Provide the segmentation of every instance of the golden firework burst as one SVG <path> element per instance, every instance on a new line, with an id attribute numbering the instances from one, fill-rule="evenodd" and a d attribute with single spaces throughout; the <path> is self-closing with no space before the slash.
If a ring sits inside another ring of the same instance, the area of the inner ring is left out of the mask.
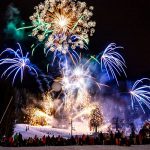
<path id="1" fill-rule="evenodd" d="M 92 5 L 88 8 L 85 2 L 82 2 L 74 0 L 45 0 L 45 2 L 40 4 L 39 5 L 35 7 L 36 11 L 30 18 L 34 27 L 33 32 L 32 30 L 32 35 L 38 38 L 39 41 L 45 41 L 45 51 L 46 55 L 49 51 L 59 51 L 65 54 L 69 51 L 70 48 L 74 50 L 77 47 L 84 48 L 86 44 L 88 44 L 89 40 L 89 36 L 92 36 L 95 31 L 94 26 L 95 28 L 96 22 L 90 20 L 93 14 L 92 12 L 93 8 Z"/>

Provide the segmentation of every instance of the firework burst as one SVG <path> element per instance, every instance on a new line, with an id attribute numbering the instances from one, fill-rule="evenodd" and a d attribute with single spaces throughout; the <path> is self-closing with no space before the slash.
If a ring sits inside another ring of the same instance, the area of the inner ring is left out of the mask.
<path id="1" fill-rule="evenodd" d="M 132 106 L 133 109 L 135 101 L 138 102 L 138 103 L 142 109 L 144 113 L 145 113 L 144 109 L 142 105 L 143 104 L 145 104 L 150 110 L 150 85 L 149 85 L 142 83 L 146 81 L 150 82 L 150 79 L 145 78 L 141 78 L 143 79 L 138 80 L 134 83 L 132 88 L 129 93 L 130 93 L 131 96 Z"/>
<path id="2" fill-rule="evenodd" d="M 70 113 L 73 107 L 76 111 L 76 108 L 84 108 L 88 106 L 91 101 L 91 97 L 89 92 L 93 86 L 94 85 L 96 85 L 100 90 L 102 86 L 107 86 L 96 81 L 96 78 L 93 77 L 90 68 L 90 60 L 93 58 L 91 58 L 87 60 L 84 60 L 84 62 L 80 62 L 78 65 L 74 66 L 72 66 L 68 64 L 65 65 L 61 72 L 62 76 L 63 77 L 57 78 L 56 77 L 55 82 L 60 84 L 61 86 L 62 93 L 65 95 L 63 101 L 67 112 L 69 109 Z M 56 86 L 55 88 L 59 89 L 61 89 Z M 82 112 L 82 109 L 81 110 Z"/>
<path id="3" fill-rule="evenodd" d="M 126 68 L 125 60 L 124 59 L 124 58 L 115 50 L 120 49 L 124 47 L 118 46 L 117 47 L 115 43 L 111 43 L 111 45 L 110 43 L 104 51 L 101 57 L 101 69 L 103 70 L 104 67 L 108 75 L 108 76 L 110 80 L 110 73 L 111 75 L 116 81 L 119 86 L 119 84 L 117 79 L 117 75 L 121 76 L 121 72 L 122 73 L 126 76 L 126 73 L 124 68 Z"/>
<path id="4" fill-rule="evenodd" d="M 46 92 L 46 93 L 42 95 L 42 99 L 43 100 L 39 101 L 34 100 L 32 104 L 28 105 L 24 110 L 23 108 L 23 112 L 27 115 L 26 120 L 28 122 L 32 125 L 48 125 L 52 123 L 53 119 L 53 117 L 55 113 L 54 103 L 52 98 L 49 92 Z"/>
<path id="5" fill-rule="evenodd" d="M 92 12 L 93 8 L 93 6 L 87 7 L 85 2 L 82 2 L 74 0 L 47 0 L 43 3 L 42 3 L 35 7 L 36 12 L 30 17 L 30 21 L 31 19 L 33 25 L 32 36 L 37 37 L 40 42 L 44 41 L 45 45 L 45 52 L 47 55 L 50 51 L 55 53 L 57 56 L 57 52 L 61 52 L 63 54 L 69 53 L 71 55 L 72 51 L 70 50 L 75 50 L 77 47 L 82 48 L 87 48 L 86 44 L 87 45 L 89 41 L 89 36 L 92 36 L 95 31 L 94 27 L 95 27 L 96 23 L 95 22 L 90 20 L 93 14 Z"/>
<path id="6" fill-rule="evenodd" d="M 3 73 L 1 76 L 2 77 L 6 76 L 6 79 L 10 77 L 13 73 L 14 74 L 12 82 L 12 86 L 14 84 L 15 80 L 19 73 L 20 73 L 20 78 L 22 83 L 24 70 L 26 69 L 26 68 L 30 70 L 31 71 L 32 71 L 38 76 L 36 69 L 34 68 L 30 62 L 30 59 L 28 57 L 29 53 L 28 53 L 24 56 L 20 45 L 18 42 L 19 49 L 16 51 L 10 48 L 8 48 L 1 53 L 0 56 L 4 55 L 5 54 L 13 55 L 13 57 L 8 57 L 1 59 L 0 60 L 0 65 L 8 65 L 8 67 Z"/>
<path id="7" fill-rule="evenodd" d="M 63 77 L 61 78 L 56 79 L 56 82 L 60 82 L 58 83 L 62 84 L 62 89 L 66 91 L 67 90 L 73 90 L 80 89 L 78 90 L 87 89 L 91 87 L 90 83 L 94 83 L 100 90 L 101 88 L 101 86 L 107 86 L 107 85 L 97 82 L 95 77 L 92 76 L 92 73 L 90 69 L 90 60 L 94 58 L 91 58 L 87 60 L 84 63 L 80 62 L 75 66 L 70 66 L 70 65 L 66 63 L 62 69 L 62 71 L 61 72 Z M 81 58 L 80 59 L 81 61 Z"/>

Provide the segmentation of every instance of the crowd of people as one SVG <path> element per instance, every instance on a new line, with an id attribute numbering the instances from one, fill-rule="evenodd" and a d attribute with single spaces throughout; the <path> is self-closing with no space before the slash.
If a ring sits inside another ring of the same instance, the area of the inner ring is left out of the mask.
<path id="1" fill-rule="evenodd" d="M 77 145 L 116 145 L 129 146 L 135 144 L 150 144 L 150 135 L 147 134 L 142 131 L 139 132 L 139 134 L 135 134 L 133 131 L 128 138 L 124 134 L 124 132 L 120 132 L 119 130 L 115 133 L 112 132 L 112 131 L 109 133 L 103 133 L 101 132 L 94 135 L 84 135 L 84 134 L 81 136 L 72 136 L 69 138 L 64 138 L 60 136 L 56 137 L 52 136 L 45 136 L 45 134 L 42 138 L 38 138 L 36 134 L 34 138 L 30 137 L 27 139 L 23 139 L 21 134 L 19 133 L 18 135 L 17 133 L 12 137 L 1 136 L 0 139 L 0 145 L 3 146 L 58 146 Z"/>
<path id="2" fill-rule="evenodd" d="M 15 135 L 8 137 L 5 136 L 0 133 L 0 145 L 3 146 L 17 146 L 15 147 L 22 146 L 58 146 L 77 145 L 115 145 L 128 146 L 133 145 L 150 144 L 150 124 L 148 123 L 140 130 L 138 134 L 135 133 L 133 129 L 130 135 L 131 136 L 125 136 L 124 132 L 119 130 L 118 130 L 114 133 L 111 131 L 110 131 L 106 133 L 98 132 L 92 135 L 84 135 L 84 134 L 81 136 L 78 135 L 72 136 L 69 138 L 65 138 L 61 136 L 54 137 L 56 136 L 52 135 L 54 136 L 45 136 L 45 135 L 41 138 L 39 138 L 36 134 L 33 139 L 33 137 L 29 137 L 28 139 L 24 139 L 21 134 L 22 133 L 16 133 Z"/>

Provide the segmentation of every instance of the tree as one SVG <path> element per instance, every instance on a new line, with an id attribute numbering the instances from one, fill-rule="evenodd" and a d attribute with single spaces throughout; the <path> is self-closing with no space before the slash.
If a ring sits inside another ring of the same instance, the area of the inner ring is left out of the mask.
<path id="1" fill-rule="evenodd" d="M 95 110 L 94 108 L 91 114 L 90 122 L 90 126 L 95 128 L 95 132 L 97 132 L 97 128 L 102 125 L 103 121 L 103 116 L 99 108 L 100 107 L 96 107 Z"/>

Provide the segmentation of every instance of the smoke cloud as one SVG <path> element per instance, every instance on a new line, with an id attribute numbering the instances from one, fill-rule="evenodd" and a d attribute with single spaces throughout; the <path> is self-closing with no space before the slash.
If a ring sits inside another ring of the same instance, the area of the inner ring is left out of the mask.
<path id="1" fill-rule="evenodd" d="M 24 37 L 24 30 L 17 30 L 17 27 L 22 27 L 24 24 L 25 23 L 21 20 L 20 15 L 20 11 L 11 3 L 8 7 L 6 11 L 5 18 L 6 16 L 6 28 L 4 29 L 5 37 L 5 38 L 10 39 L 12 39 L 18 41 L 22 40 Z"/>

